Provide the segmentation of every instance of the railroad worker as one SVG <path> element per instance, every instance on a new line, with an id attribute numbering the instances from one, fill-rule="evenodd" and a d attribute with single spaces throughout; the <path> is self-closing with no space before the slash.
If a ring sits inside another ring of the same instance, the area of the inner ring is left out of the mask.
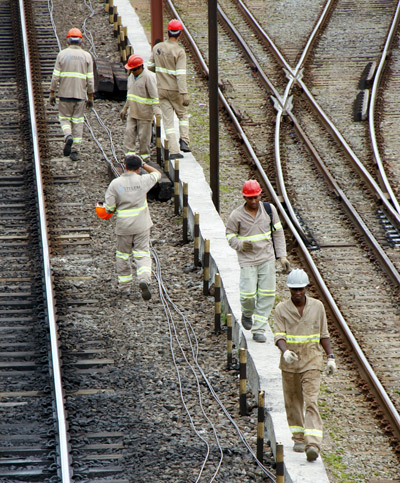
<path id="1" fill-rule="evenodd" d="M 189 96 L 187 91 L 186 74 L 186 54 L 183 48 L 179 45 L 178 41 L 181 36 L 184 28 L 179 20 L 175 19 L 169 22 L 168 27 L 168 40 L 157 44 L 153 48 L 148 64 L 148 69 L 156 73 L 157 79 L 160 106 L 171 159 L 182 158 L 183 156 L 180 152 L 190 152 L 189 141 L 189 124 L 187 108 L 190 102 Z M 178 145 L 175 129 L 174 118 L 174 112 L 177 116 L 179 121 L 179 133 L 180 137 Z"/>
<path id="2" fill-rule="evenodd" d="M 128 89 L 126 102 L 120 114 L 122 120 L 127 120 L 124 143 L 126 151 L 126 155 L 135 154 L 135 149 L 136 139 L 139 143 L 139 153 L 144 162 L 150 158 L 150 147 L 152 132 L 152 122 L 154 116 L 161 113 L 158 96 L 156 76 L 144 68 L 144 62 L 142 57 L 138 55 L 131 55 L 125 67 L 128 71 Z"/>
<path id="3" fill-rule="evenodd" d="M 115 213 L 117 218 L 115 230 L 117 239 L 116 256 L 116 266 L 118 278 L 118 288 L 122 295 L 129 295 L 133 278 L 130 257 L 131 253 L 136 266 L 136 273 L 143 299 L 148 301 L 151 297 L 150 285 L 151 281 L 151 261 L 149 243 L 151 226 L 153 225 L 147 203 L 147 192 L 161 179 L 161 172 L 143 162 L 138 155 L 127 155 L 125 162 L 125 171 L 122 175 L 111 182 L 105 194 L 105 207 L 107 213 Z M 148 174 L 138 175 L 142 167 Z"/>
<path id="4" fill-rule="evenodd" d="M 81 48 L 82 34 L 80 30 L 76 28 L 72 28 L 67 35 L 67 42 L 69 46 L 58 54 L 53 72 L 50 90 L 49 102 L 51 106 L 56 106 L 56 99 L 55 95 L 58 86 L 59 108 L 59 119 L 64 136 L 64 147 L 63 152 L 64 156 L 69 156 L 74 161 L 78 160 L 83 131 L 85 105 L 88 109 L 93 107 L 94 91 L 93 61 L 91 55 Z"/>
<path id="5" fill-rule="evenodd" d="M 281 302 L 276 307 L 274 317 L 274 340 L 281 352 L 280 367 L 282 374 L 283 392 L 287 419 L 294 443 L 294 452 L 306 452 L 307 461 L 313 461 L 318 458 L 323 435 L 323 426 L 318 407 L 318 397 L 320 389 L 320 372 L 323 361 L 323 350 L 328 357 L 326 369 L 327 374 L 334 374 L 336 370 L 335 360 L 331 347 L 325 310 L 322 302 L 305 294 L 309 281 L 308 277 L 305 271 L 301 269 L 293 269 L 287 279 L 291 297 L 287 301 Z"/>
<path id="6" fill-rule="evenodd" d="M 283 229 L 276 208 L 271 204 L 264 204 L 260 201 L 262 189 L 256 180 L 249 180 L 244 183 L 242 192 L 245 202 L 230 214 L 226 227 L 226 236 L 231 247 L 237 251 L 240 268 L 240 296 L 242 315 L 241 321 L 244 328 L 252 331 L 253 340 L 261 343 L 266 341 L 265 332 L 270 314 L 274 305 L 276 284 L 275 267 L 275 258 L 279 259 L 284 269 L 289 272 L 290 265 L 286 255 L 286 245 Z M 267 213 L 266 208 L 271 209 L 271 216 Z"/>

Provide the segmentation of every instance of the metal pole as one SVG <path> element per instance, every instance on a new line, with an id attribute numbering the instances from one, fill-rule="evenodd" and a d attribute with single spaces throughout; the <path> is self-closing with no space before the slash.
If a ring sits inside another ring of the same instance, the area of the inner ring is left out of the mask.
<path id="1" fill-rule="evenodd" d="M 174 169 L 174 213 L 175 215 L 179 215 L 180 209 L 179 188 L 179 160 L 177 159 L 175 160 Z"/>
<path id="2" fill-rule="evenodd" d="M 242 347 L 239 351 L 239 367 L 240 383 L 239 387 L 240 399 L 240 415 L 244 416 L 248 414 L 247 408 L 246 391 L 246 386 L 247 380 L 246 382 L 247 362 L 247 350 Z"/>
<path id="3" fill-rule="evenodd" d="M 263 464 L 264 442 L 265 420 L 265 391 L 259 391 L 258 398 L 258 414 L 257 437 L 257 459 Z"/>
<path id="4" fill-rule="evenodd" d="M 195 267 L 200 266 L 200 237 L 199 218 L 199 214 L 200 213 L 196 212 L 194 218 L 195 222 L 194 223 L 194 265 Z"/>
<path id="5" fill-rule="evenodd" d="M 215 311 L 214 330 L 217 335 L 221 332 L 221 278 L 219 273 L 215 273 L 215 289 L 214 293 L 215 303 Z"/>
<path id="6" fill-rule="evenodd" d="M 284 457 L 283 444 L 277 443 L 276 446 L 276 483 L 284 483 Z"/>
<path id="7" fill-rule="evenodd" d="M 203 295 L 208 296 L 209 294 L 209 273 L 210 269 L 209 265 L 210 261 L 210 240 L 205 238 L 204 243 L 203 264 Z"/>
<path id="8" fill-rule="evenodd" d="M 232 314 L 227 314 L 227 369 L 231 369 L 232 367 L 232 318 Z"/>
<path id="9" fill-rule="evenodd" d="M 183 186 L 183 211 L 182 209 L 183 217 L 183 243 L 186 244 L 188 243 L 188 183 L 184 181 Z"/>
<path id="10" fill-rule="evenodd" d="M 151 43 L 152 47 L 157 43 L 163 41 L 163 4 L 162 0 L 150 0 L 151 18 Z"/>
<path id="11" fill-rule="evenodd" d="M 212 197 L 215 208 L 219 213 L 219 130 L 218 107 L 218 41 L 217 4 L 217 0 L 208 0 L 208 33 L 209 67 L 209 116 L 210 120 L 209 125 L 210 161 L 210 185 L 212 192 Z"/>

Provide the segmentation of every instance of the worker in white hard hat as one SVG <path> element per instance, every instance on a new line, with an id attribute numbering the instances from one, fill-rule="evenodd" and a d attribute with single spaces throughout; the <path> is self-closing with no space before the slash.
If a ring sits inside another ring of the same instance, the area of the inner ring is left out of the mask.
<path id="1" fill-rule="evenodd" d="M 323 351 L 327 357 L 326 371 L 329 376 L 336 372 L 335 358 L 332 352 L 324 306 L 321 301 L 306 295 L 306 288 L 309 284 L 308 274 L 303 269 L 295 269 L 290 272 L 287 281 L 291 296 L 288 300 L 279 303 L 275 309 L 273 329 L 275 343 L 281 352 L 280 367 L 282 374 L 282 382 L 286 413 L 294 444 L 294 452 L 306 452 L 307 460 L 311 462 L 318 458 L 323 436 L 323 426 L 318 407 L 318 397 L 320 389 L 320 373 L 323 363 Z"/>
<path id="2" fill-rule="evenodd" d="M 275 260 L 278 259 L 285 271 L 289 271 L 290 264 L 287 258 L 285 237 L 278 213 L 274 205 L 261 202 L 262 188 L 256 180 L 249 180 L 244 183 L 242 190 L 244 203 L 232 212 L 226 225 L 226 234 L 228 243 L 237 253 L 240 270 L 240 298 L 242 314 L 241 321 L 244 328 L 251 331 L 254 342 L 264 343 L 266 340 L 265 331 L 268 325 L 268 320 L 275 302 L 276 279 L 275 270 Z"/>

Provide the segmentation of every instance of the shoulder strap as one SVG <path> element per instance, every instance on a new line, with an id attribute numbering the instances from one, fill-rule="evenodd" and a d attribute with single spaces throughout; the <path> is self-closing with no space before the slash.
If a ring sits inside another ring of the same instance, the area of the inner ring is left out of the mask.
<path id="1" fill-rule="evenodd" d="M 276 229 L 273 224 L 272 210 L 269 202 L 263 202 L 264 208 L 268 215 L 270 219 L 270 223 L 271 239 L 273 246 L 275 257 L 276 259 L 276 253 L 273 235 L 273 231 L 276 231 Z"/>

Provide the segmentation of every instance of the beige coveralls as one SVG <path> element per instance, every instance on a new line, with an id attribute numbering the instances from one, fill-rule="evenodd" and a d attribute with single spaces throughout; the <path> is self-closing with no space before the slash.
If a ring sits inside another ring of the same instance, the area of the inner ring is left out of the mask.
<path id="1" fill-rule="evenodd" d="M 65 138 L 69 135 L 72 135 L 73 139 L 72 151 L 79 152 L 79 147 L 82 140 L 84 117 L 85 103 L 87 95 L 94 93 L 93 61 L 90 54 L 77 45 L 72 45 L 58 53 L 53 73 L 50 90 L 56 92 L 58 85 L 59 109 L 59 119 Z"/>
<path id="2" fill-rule="evenodd" d="M 180 150 L 176 135 L 174 123 L 174 111 L 179 119 L 179 137 L 189 145 L 189 123 L 187 109 L 182 103 L 181 94 L 187 94 L 186 73 L 186 54 L 183 48 L 175 41 L 168 40 L 157 44 L 153 48 L 152 53 L 147 65 L 149 70 L 156 72 L 160 105 L 162 113 L 165 132 L 169 146 L 169 150 L 171 154 L 178 154 Z"/>
<path id="3" fill-rule="evenodd" d="M 320 389 L 320 372 L 323 362 L 324 351 L 319 340 L 329 337 L 325 310 L 323 304 L 319 300 L 306 296 L 306 302 L 302 317 L 291 299 L 277 305 L 274 316 L 274 337 L 275 343 L 280 339 L 286 340 L 287 349 L 297 353 L 299 361 L 287 365 L 281 353 L 280 366 L 282 373 L 283 390 L 287 419 L 294 441 L 305 442 L 306 449 L 311 445 L 315 446 L 320 450 L 323 434 L 323 426 L 318 407 L 318 397 Z"/>
<path id="4" fill-rule="evenodd" d="M 150 156 L 150 146 L 152 131 L 152 124 L 153 116 L 161 113 L 159 103 L 156 78 L 154 74 L 145 69 L 137 78 L 132 72 L 128 78 L 127 104 L 129 107 L 124 142 L 126 151 L 126 155 L 132 154 L 136 154 L 135 150 L 136 138 L 139 142 L 139 154 L 145 162 Z"/>
<path id="5" fill-rule="evenodd" d="M 271 235 L 270 219 L 261 201 L 255 219 L 245 208 L 245 203 L 231 213 L 226 226 L 226 234 L 229 245 L 237 251 L 238 259 L 241 270 L 240 275 L 240 297 L 242 313 L 249 318 L 253 315 L 252 333 L 264 333 L 275 301 L 276 280 L 275 271 L 275 255 Z M 273 223 L 275 229 L 272 234 L 276 251 L 276 258 L 286 257 L 286 244 L 283 229 L 276 208 L 271 204 Z M 242 245 L 245 240 L 253 241 L 253 250 L 249 252 L 242 252 Z"/>
<path id="6" fill-rule="evenodd" d="M 147 203 L 147 192 L 161 179 L 161 174 L 157 171 L 148 174 L 140 175 L 134 172 L 124 173 L 110 183 L 105 196 L 106 212 L 115 213 L 117 218 L 115 230 L 117 237 L 116 264 L 119 287 L 126 287 L 131 285 L 133 279 L 130 255 L 132 254 L 136 267 L 136 272 L 139 283 L 142 279 L 150 284 L 151 278 L 151 263 L 149 243 L 150 229 L 153 224 L 150 215 Z"/>

